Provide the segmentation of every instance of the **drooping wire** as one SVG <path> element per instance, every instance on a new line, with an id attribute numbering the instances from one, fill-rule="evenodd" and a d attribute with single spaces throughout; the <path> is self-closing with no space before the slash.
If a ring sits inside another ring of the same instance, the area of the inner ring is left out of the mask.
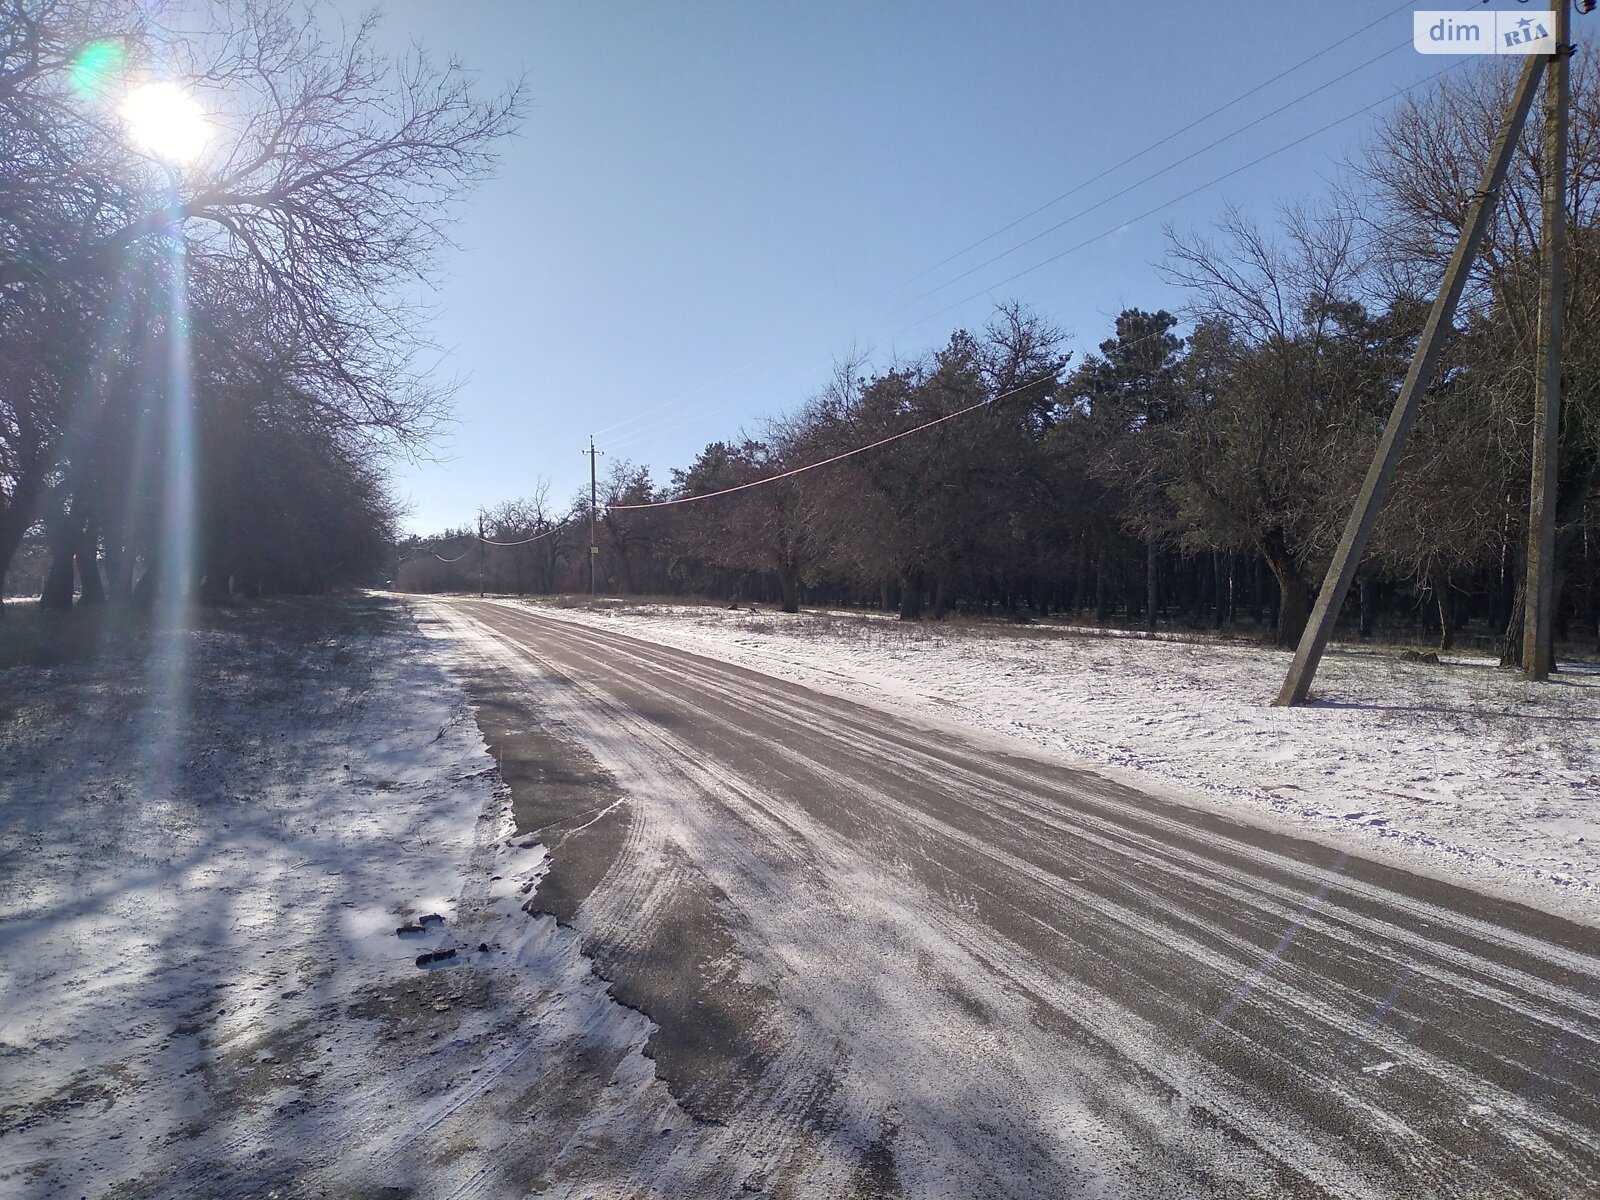
<path id="1" fill-rule="evenodd" d="M 517 541 L 503 542 L 494 540 L 479 536 L 479 540 L 485 544 L 500 547 L 515 547 L 530 544 L 559 532 L 560 526 L 553 526 L 548 529 L 531 537 Z"/>
<path id="2" fill-rule="evenodd" d="M 607 505 L 608 511 L 633 511 L 669 507 L 713 498 L 747 490 L 789 478 L 842 461 L 926 430 L 977 410 L 996 404 L 1057 376 L 1053 370 L 1041 375 L 1015 388 L 924 423 L 819 461 L 716 491 L 648 503 Z"/>

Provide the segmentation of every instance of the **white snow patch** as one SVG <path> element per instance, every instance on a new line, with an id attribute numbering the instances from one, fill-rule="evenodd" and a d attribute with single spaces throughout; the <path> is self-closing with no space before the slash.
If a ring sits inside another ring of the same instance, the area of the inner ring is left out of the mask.
<path id="1" fill-rule="evenodd" d="M 36 1195 L 267 1195 L 276 1184 L 321 1179 L 330 1195 L 378 1183 L 440 1196 L 473 1179 L 494 1195 L 494 1154 L 526 1136 L 513 1105 L 564 1037 L 609 1040 L 640 1061 L 650 1022 L 612 1002 L 569 933 L 518 910 L 547 865 L 544 847 L 510 847 L 510 808 L 464 698 L 416 632 L 367 630 L 332 643 L 311 635 L 304 646 L 231 631 L 170 638 L 142 657 L 0 674 L 0 687 L 14 708 L 0 731 L 0 1193 Z M 184 703 L 162 700 L 162 661 L 177 652 L 188 662 Z M 419 971 L 416 955 L 453 948 L 457 957 Z M 399 924 L 438 913 L 419 935 L 397 936 Z M 525 1021 L 536 1026 L 520 1038 L 502 1035 Z M 415 1012 L 449 1020 L 417 1028 Z"/>

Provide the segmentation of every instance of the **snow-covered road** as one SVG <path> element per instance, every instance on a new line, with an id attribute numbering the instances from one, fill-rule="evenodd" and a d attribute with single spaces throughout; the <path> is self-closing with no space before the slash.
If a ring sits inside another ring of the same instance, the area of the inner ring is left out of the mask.
<path id="1" fill-rule="evenodd" d="M 1437 666 L 1402 662 L 1396 648 L 1336 646 L 1322 663 L 1312 705 L 1289 709 L 1271 706 L 1289 659 L 1285 652 L 1237 640 L 1163 635 L 1160 639 L 1081 627 L 901 623 L 878 614 L 810 612 L 794 616 L 702 606 L 604 602 L 592 608 L 533 602 L 546 615 L 674 646 L 887 709 L 1004 737 L 1188 803 L 1283 829 L 1334 846 L 1600 925 L 1600 674 L 1594 663 L 1568 663 L 1550 683 L 1530 684 L 1480 654 L 1456 653 Z"/>
<path id="2" fill-rule="evenodd" d="M 517 809 L 553 854 L 540 894 L 562 897 L 588 955 L 657 1026 L 646 1051 L 679 1101 L 710 1124 L 631 1162 L 594 1163 L 593 1194 L 1009 1197 L 1071 1195 L 1580 1195 L 1600 1173 L 1600 969 L 1591 929 L 1376 862 L 1154 797 L 1006 741 L 873 708 L 704 657 L 490 601 L 426 601 L 425 609 L 463 650 L 457 669 L 509 730 L 523 716 L 582 748 L 606 778 L 594 803 L 539 811 L 542 796 L 568 793 L 534 779 Z"/>

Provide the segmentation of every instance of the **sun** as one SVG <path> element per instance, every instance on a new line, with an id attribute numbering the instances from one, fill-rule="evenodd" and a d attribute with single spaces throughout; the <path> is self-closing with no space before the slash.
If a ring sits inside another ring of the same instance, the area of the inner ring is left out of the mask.
<path id="1" fill-rule="evenodd" d="M 212 127 L 195 99 L 175 83 L 162 81 L 141 85 L 127 94 L 121 107 L 121 114 L 128 126 L 129 138 L 136 146 L 172 163 L 187 163 L 199 155 L 211 137 Z"/>

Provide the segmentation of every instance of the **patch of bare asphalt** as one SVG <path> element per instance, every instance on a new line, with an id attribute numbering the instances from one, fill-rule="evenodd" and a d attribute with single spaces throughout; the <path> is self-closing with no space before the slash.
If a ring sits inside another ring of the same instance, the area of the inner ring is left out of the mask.
<path id="1" fill-rule="evenodd" d="M 633 815 L 610 776 L 580 745 L 549 726 L 523 683 L 504 668 L 484 668 L 462 678 L 478 723 L 511 796 L 518 839 L 538 839 L 551 853 L 550 867 L 528 907 L 532 914 L 546 913 L 578 932 L 583 950 L 619 1002 L 644 1014 L 658 1027 L 643 1050 L 672 1095 L 695 1119 L 716 1123 L 726 1121 L 756 1089 L 776 1054 L 771 995 L 738 978 L 738 960 L 723 912 L 725 898 L 681 855 L 673 856 L 682 885 L 667 904 L 651 916 L 649 937 L 621 937 L 622 930 L 597 930 L 583 919 L 583 906 L 621 853 Z"/>

